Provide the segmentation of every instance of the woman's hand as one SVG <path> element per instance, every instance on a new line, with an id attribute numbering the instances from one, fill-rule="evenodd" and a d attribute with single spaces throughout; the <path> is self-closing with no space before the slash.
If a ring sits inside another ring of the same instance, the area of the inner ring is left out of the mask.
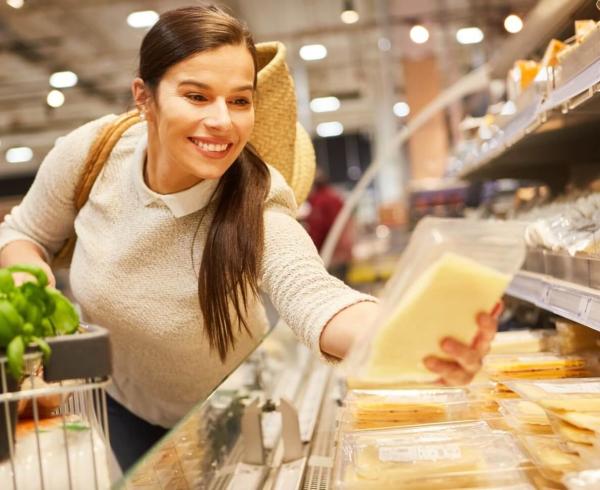
<path id="1" fill-rule="evenodd" d="M 489 352 L 491 343 L 496 333 L 498 320 L 503 308 L 502 303 L 498 303 L 491 313 L 478 313 L 477 320 L 479 330 L 471 344 L 467 345 L 452 338 L 444 338 L 441 343 L 441 348 L 453 360 L 442 359 L 435 356 L 429 356 L 424 359 L 425 366 L 433 372 L 440 375 L 439 383 L 449 385 L 463 385 L 469 383 L 480 369 L 483 357 Z"/>

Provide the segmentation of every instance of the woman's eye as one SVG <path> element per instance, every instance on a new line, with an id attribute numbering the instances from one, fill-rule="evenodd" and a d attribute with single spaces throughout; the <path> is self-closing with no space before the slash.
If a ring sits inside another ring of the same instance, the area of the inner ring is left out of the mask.
<path id="1" fill-rule="evenodd" d="M 248 99 L 244 98 L 238 98 L 233 101 L 235 105 L 245 106 L 250 104 L 250 102 Z"/>
<path id="2" fill-rule="evenodd" d="M 208 100 L 206 98 L 206 97 L 200 94 L 188 94 L 186 97 L 191 100 L 195 102 L 200 102 Z"/>

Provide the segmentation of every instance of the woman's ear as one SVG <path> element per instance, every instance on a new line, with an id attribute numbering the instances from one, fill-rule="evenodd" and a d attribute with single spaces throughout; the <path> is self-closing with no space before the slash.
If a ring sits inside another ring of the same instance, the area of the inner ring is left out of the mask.
<path id="1" fill-rule="evenodd" d="M 137 77 L 132 82 L 131 88 L 134 101 L 136 106 L 140 112 L 140 114 L 144 115 L 148 109 L 148 104 L 150 99 L 150 95 L 149 91 L 144 82 L 141 78 Z"/>

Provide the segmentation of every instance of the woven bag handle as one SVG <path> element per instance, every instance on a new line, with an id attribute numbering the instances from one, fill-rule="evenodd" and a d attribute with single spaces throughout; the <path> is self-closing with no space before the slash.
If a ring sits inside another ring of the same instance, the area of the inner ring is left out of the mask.
<path id="1" fill-rule="evenodd" d="M 106 125 L 100 132 L 94 141 L 87 155 L 82 176 L 75 190 L 75 207 L 77 212 L 84 206 L 88 199 L 92 188 L 98 176 L 109 157 L 114 147 L 123 134 L 132 126 L 140 121 L 139 112 L 136 110 L 121 114 L 115 121 Z M 73 234 L 66 242 L 54 257 L 53 266 L 66 266 L 70 263 L 77 235 Z"/>

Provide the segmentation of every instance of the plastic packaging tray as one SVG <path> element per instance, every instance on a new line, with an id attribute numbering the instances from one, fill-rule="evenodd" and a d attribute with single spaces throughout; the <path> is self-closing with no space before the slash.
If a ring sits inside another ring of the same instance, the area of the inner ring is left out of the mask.
<path id="1" fill-rule="evenodd" d="M 402 390 L 355 390 L 350 392 L 347 398 L 341 420 L 352 429 L 371 429 L 389 427 L 407 426 L 455 421 L 479 420 L 500 417 L 496 406 L 492 406 L 489 400 L 470 400 L 466 391 L 462 389 L 443 388 L 441 389 Z"/>
<path id="2" fill-rule="evenodd" d="M 539 404 L 544 408 L 550 410 L 566 410 L 582 412 L 595 412 L 600 411 L 600 378 L 575 378 L 573 379 L 547 380 L 531 381 L 517 380 L 519 381 L 507 381 L 506 384 L 514 391 L 524 398 Z"/>
<path id="3" fill-rule="evenodd" d="M 361 431 L 344 434 L 339 443 L 335 474 L 335 488 L 341 489 L 398 488 L 426 489 L 445 488 L 475 488 L 506 483 L 508 478 L 513 483 L 522 457 L 515 451 L 515 444 L 508 434 L 479 429 L 468 432 L 457 430 L 455 425 L 454 429 L 421 431 L 403 429 L 382 431 Z"/>
<path id="4" fill-rule="evenodd" d="M 487 356 L 484 360 L 484 369 L 487 375 L 492 379 L 496 381 L 503 381 L 513 379 L 551 379 L 581 376 L 588 374 L 586 366 L 587 362 L 584 357 L 576 356 L 561 356 L 550 353 L 536 353 L 532 354 L 515 354 L 493 355 Z"/>
<path id="5" fill-rule="evenodd" d="M 558 437 L 554 436 L 523 435 L 519 438 L 532 461 L 543 476 L 553 481 L 558 482 L 562 477 L 564 473 L 581 470 L 581 460 L 578 454 L 570 450 Z"/>

